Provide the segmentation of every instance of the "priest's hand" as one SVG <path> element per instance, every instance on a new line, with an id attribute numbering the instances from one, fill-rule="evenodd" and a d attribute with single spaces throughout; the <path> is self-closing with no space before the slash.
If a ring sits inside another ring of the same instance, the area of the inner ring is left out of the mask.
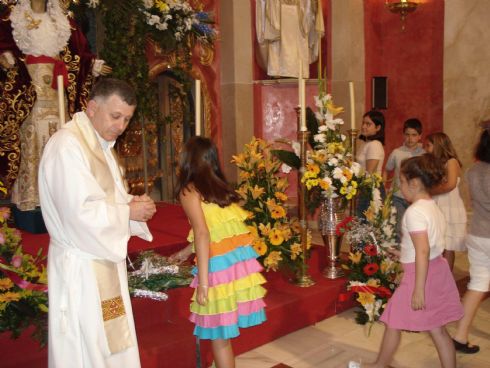
<path id="1" fill-rule="evenodd" d="M 147 221 L 152 218 L 156 211 L 156 206 L 154 202 L 148 195 L 145 194 L 141 196 L 134 196 L 129 204 L 130 210 L 130 220 L 139 221 Z"/>

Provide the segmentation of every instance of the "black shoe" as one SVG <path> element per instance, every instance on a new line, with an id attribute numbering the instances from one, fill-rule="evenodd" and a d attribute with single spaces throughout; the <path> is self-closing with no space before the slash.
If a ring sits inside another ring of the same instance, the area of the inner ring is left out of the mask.
<path id="1" fill-rule="evenodd" d="M 477 345 L 470 345 L 468 342 L 464 344 L 459 342 L 454 339 L 452 339 L 455 347 L 455 350 L 462 353 L 467 354 L 474 354 L 480 351 L 480 347 Z"/>

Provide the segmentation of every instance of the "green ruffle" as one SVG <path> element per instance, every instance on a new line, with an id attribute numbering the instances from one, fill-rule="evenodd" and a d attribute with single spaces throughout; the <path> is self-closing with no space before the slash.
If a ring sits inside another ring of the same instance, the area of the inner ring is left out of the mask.
<path id="1" fill-rule="evenodd" d="M 245 234 L 250 232 L 244 222 L 247 217 L 247 214 L 241 207 L 234 203 L 227 207 L 223 208 L 219 207 L 217 204 L 211 203 L 205 203 L 201 203 L 210 236 L 212 242 L 218 242 L 224 239 L 241 234 Z M 188 242 L 193 242 L 194 238 L 193 231 L 191 230 L 187 238 Z"/>
<path id="2" fill-rule="evenodd" d="M 209 301 L 205 306 L 203 306 L 194 301 L 191 303 L 190 310 L 192 312 L 201 315 L 211 315 L 225 313 L 237 310 L 237 303 L 247 302 L 263 298 L 266 293 L 266 289 L 259 285 L 257 285 L 248 289 L 242 290 L 237 291 L 225 299 L 221 299 L 213 301 Z"/>

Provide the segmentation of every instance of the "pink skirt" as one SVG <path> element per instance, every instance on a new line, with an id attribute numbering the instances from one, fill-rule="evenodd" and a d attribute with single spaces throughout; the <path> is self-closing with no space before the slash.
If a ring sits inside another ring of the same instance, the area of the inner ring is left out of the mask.
<path id="1" fill-rule="evenodd" d="M 411 303 L 415 280 L 415 263 L 403 263 L 404 274 L 400 284 L 389 301 L 380 319 L 383 322 L 389 327 L 395 329 L 411 331 L 428 331 L 445 325 L 450 322 L 458 320 L 463 317 L 463 309 L 454 278 L 445 259 L 441 256 L 429 261 L 428 271 L 425 289 L 425 309 L 416 311 L 411 308 Z"/>

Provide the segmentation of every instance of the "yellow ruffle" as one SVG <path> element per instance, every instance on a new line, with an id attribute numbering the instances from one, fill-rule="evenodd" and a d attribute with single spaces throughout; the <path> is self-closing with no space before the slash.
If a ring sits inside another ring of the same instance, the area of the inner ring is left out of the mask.
<path id="1" fill-rule="evenodd" d="M 238 292 L 249 289 L 262 284 L 266 283 L 265 278 L 260 273 L 256 272 L 242 278 L 226 284 L 223 284 L 208 288 L 208 300 L 211 302 L 222 299 L 226 299 Z M 191 300 L 195 300 L 195 292 L 194 294 Z"/>
<path id="2" fill-rule="evenodd" d="M 218 204 L 201 202 L 201 204 L 204 214 L 207 226 L 210 233 L 211 242 L 218 242 L 224 239 L 234 236 L 250 232 L 244 222 L 247 217 L 247 213 L 238 205 L 234 203 L 224 208 L 219 207 Z M 191 230 L 187 238 L 188 242 L 193 242 L 194 238 L 193 231 Z"/>
<path id="3" fill-rule="evenodd" d="M 205 306 L 203 306 L 194 301 L 191 303 L 190 310 L 191 312 L 202 315 L 210 315 L 230 312 L 236 310 L 237 310 L 237 303 L 242 303 L 264 298 L 266 294 L 266 289 L 259 285 L 256 285 L 251 288 L 243 290 L 237 291 L 227 298 L 213 301 L 209 301 Z"/>

